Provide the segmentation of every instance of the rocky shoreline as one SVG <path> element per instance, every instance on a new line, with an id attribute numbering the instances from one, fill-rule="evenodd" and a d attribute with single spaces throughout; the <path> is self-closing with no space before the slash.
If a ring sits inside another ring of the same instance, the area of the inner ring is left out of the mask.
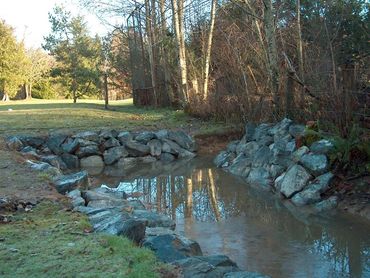
<path id="1" fill-rule="evenodd" d="M 250 184 L 264 190 L 272 191 L 282 198 L 290 200 L 296 207 L 309 207 L 315 212 L 319 212 L 335 208 L 338 202 L 337 196 L 324 197 L 324 193 L 329 189 L 334 176 L 330 169 L 328 154 L 335 147 L 331 141 L 324 139 L 314 142 L 309 147 L 301 144 L 306 132 L 306 126 L 294 124 L 290 119 L 284 119 L 276 124 L 265 124 L 255 125 L 251 123 L 246 124 L 245 133 L 241 140 L 233 141 L 229 143 L 226 149 L 218 154 L 214 161 L 217 167 L 220 167 L 233 174 L 241 177 Z"/>
<path id="2" fill-rule="evenodd" d="M 243 271 L 228 257 L 224 255 L 216 255 L 204 256 L 198 243 L 179 234 L 175 230 L 175 222 L 167 216 L 150 210 L 140 200 L 127 198 L 126 193 L 116 188 L 110 188 L 104 185 L 95 189 L 89 189 L 89 173 L 84 170 L 78 172 L 79 168 L 88 169 L 105 168 L 111 171 L 115 169 L 129 169 L 134 166 L 150 163 L 158 163 L 158 168 L 166 164 L 195 157 L 197 148 L 194 139 L 182 131 L 171 131 L 163 130 L 156 132 L 143 132 L 137 133 L 109 131 L 105 130 L 100 132 L 84 132 L 73 135 L 51 134 L 45 137 L 29 136 L 11 136 L 6 139 L 6 143 L 9 149 L 18 151 L 26 158 L 26 162 L 31 169 L 44 173 L 52 178 L 52 182 L 59 193 L 64 194 L 70 198 L 74 211 L 86 214 L 93 228 L 94 232 L 127 237 L 138 245 L 151 249 L 160 261 L 170 264 L 179 269 L 184 277 L 214 278 L 221 277 L 236 278 L 257 277 L 268 277 L 258 273 Z"/>

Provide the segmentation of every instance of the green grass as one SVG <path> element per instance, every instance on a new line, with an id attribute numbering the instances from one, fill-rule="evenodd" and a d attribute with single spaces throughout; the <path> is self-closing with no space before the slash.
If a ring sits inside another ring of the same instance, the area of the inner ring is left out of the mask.
<path id="1" fill-rule="evenodd" d="M 85 234 L 84 229 L 89 228 L 88 219 L 81 214 L 63 211 L 58 205 L 47 202 L 38 205 L 32 212 L 15 215 L 15 221 L 10 224 L 0 225 L 0 277 L 133 277 L 141 278 L 159 277 L 158 270 L 164 266 L 157 262 L 152 252 L 144 248 L 137 248 L 128 240 L 122 237 L 97 234 Z"/>
<path id="2" fill-rule="evenodd" d="M 182 128 L 195 131 L 195 133 L 208 133 L 226 128 L 224 123 L 211 121 L 205 122 L 191 117 L 187 115 L 182 111 L 177 111 L 169 109 L 139 108 L 134 106 L 131 99 L 120 101 L 112 101 L 110 106 L 111 110 L 104 110 L 104 102 L 97 100 L 80 100 L 74 105 L 71 100 L 34 100 L 24 101 L 13 101 L 5 103 L 0 103 L 0 134 L 14 134 L 26 132 L 32 133 L 45 132 L 58 129 L 79 130 L 95 130 L 103 128 L 114 128 L 120 130 L 124 130 L 174 128 Z"/>

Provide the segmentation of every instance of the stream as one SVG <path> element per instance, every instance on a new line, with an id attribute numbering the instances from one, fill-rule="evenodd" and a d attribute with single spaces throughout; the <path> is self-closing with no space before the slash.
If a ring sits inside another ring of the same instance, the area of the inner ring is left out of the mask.
<path id="1" fill-rule="evenodd" d="M 199 243 L 205 255 L 212 254 L 226 254 L 237 263 L 240 268 L 265 274 L 275 277 L 370 277 L 370 228 L 369 224 L 343 213 L 314 215 L 298 209 L 268 192 L 258 190 L 220 169 L 214 167 L 211 157 L 202 157 L 187 161 L 180 161 L 165 165 L 156 163 L 143 165 L 126 169 L 107 167 L 103 173 L 94 172 L 93 180 L 96 185 L 105 184 L 111 187 L 119 185 L 126 193 L 147 203 L 152 209 L 166 214 L 176 221 L 177 231 Z"/>

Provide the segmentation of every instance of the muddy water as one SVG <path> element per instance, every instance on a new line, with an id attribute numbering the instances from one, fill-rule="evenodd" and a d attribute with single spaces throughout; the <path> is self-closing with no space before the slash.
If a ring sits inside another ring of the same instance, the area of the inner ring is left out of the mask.
<path id="1" fill-rule="evenodd" d="M 151 205 L 154 210 L 167 213 L 176 221 L 178 231 L 199 242 L 205 254 L 228 254 L 241 268 L 266 274 L 272 277 L 370 277 L 370 228 L 368 223 L 360 222 L 345 215 L 326 215 L 314 216 L 308 211 L 298 211 L 267 192 L 260 191 L 219 169 L 214 168 L 210 158 L 198 158 L 188 162 L 180 162 L 165 166 L 157 164 L 136 167 L 128 170 L 109 168 L 102 174 L 95 177 L 96 184 L 104 183 L 115 188 L 121 181 L 121 188 Z"/>

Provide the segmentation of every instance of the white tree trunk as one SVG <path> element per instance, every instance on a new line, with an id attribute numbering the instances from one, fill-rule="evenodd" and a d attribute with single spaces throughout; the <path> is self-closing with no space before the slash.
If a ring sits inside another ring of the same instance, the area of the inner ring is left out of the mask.
<path id="1" fill-rule="evenodd" d="M 181 99 L 182 106 L 186 106 L 188 103 L 188 97 L 187 93 L 188 89 L 187 78 L 186 52 L 185 47 L 184 31 L 183 20 L 183 0 L 171 0 L 173 9 L 173 18 L 176 36 L 176 40 L 178 48 L 179 59 L 180 81 L 179 95 Z"/>
<path id="2" fill-rule="evenodd" d="M 215 20 L 216 8 L 217 0 L 212 0 L 211 7 L 210 23 L 210 27 L 208 37 L 206 48 L 205 62 L 204 65 L 204 85 L 203 89 L 204 99 L 208 99 L 208 93 L 209 69 L 211 57 L 212 43 L 214 30 Z"/>

